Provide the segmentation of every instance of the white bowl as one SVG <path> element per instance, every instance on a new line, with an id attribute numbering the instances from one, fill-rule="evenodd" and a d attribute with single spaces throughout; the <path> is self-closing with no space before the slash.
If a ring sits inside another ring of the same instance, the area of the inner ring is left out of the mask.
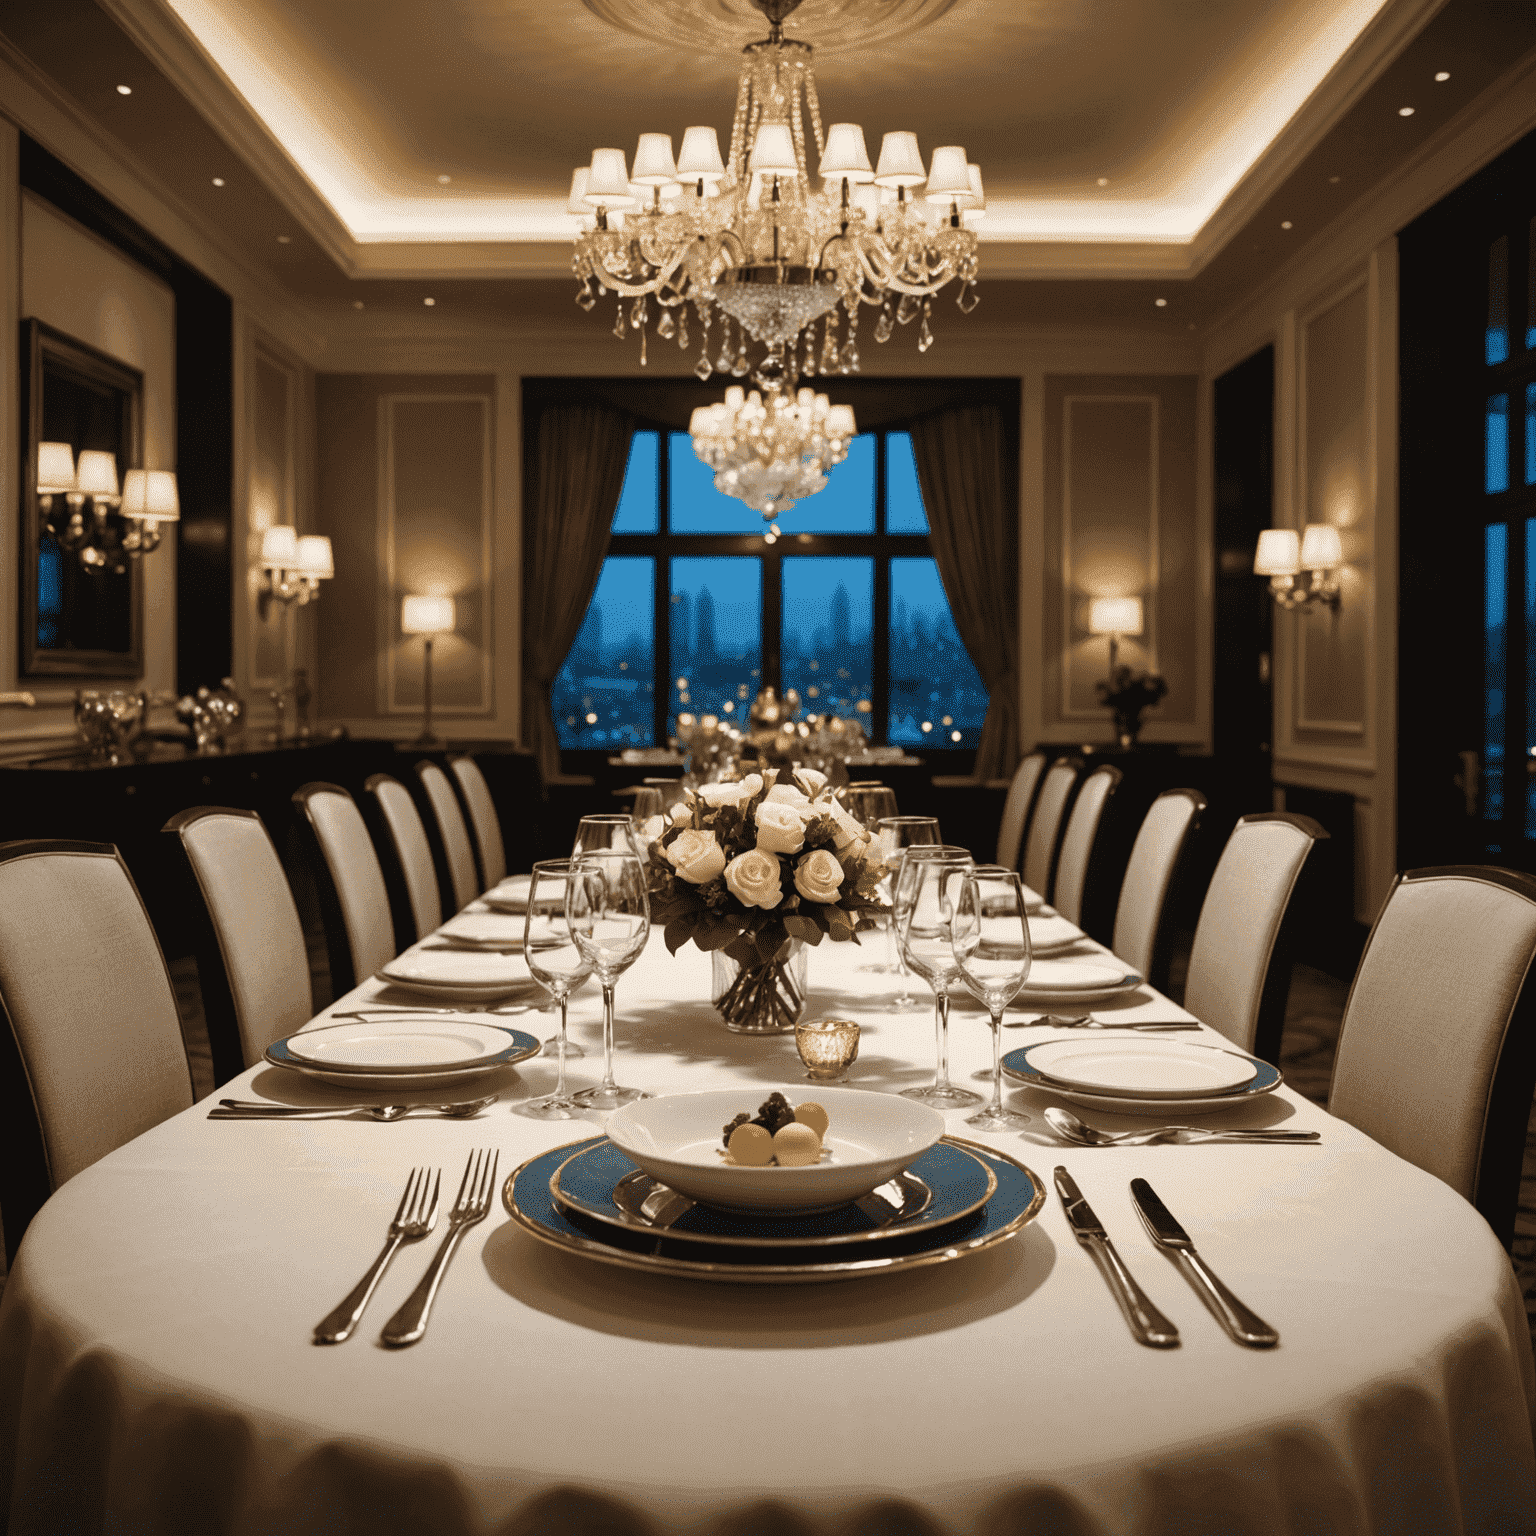
<path id="1" fill-rule="evenodd" d="M 836 1208 L 869 1193 L 919 1157 L 945 1133 L 945 1118 L 932 1108 L 898 1096 L 852 1089 L 808 1087 L 802 1092 L 784 1094 L 792 1105 L 812 1099 L 822 1104 L 830 1118 L 821 1162 L 805 1167 L 742 1167 L 725 1161 L 722 1128 L 741 1111 L 754 1115 L 771 1089 L 745 1087 L 665 1096 L 629 1102 L 613 1113 L 605 1127 L 610 1140 L 652 1177 L 697 1201 L 723 1209 L 761 1213 L 805 1213 Z"/>

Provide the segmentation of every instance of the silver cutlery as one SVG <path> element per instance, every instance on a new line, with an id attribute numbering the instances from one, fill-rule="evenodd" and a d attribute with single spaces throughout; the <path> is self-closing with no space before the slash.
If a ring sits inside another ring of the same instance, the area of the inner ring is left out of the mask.
<path id="1" fill-rule="evenodd" d="M 1232 1294 L 1201 1258 L 1188 1235 L 1145 1180 L 1138 1178 L 1131 1181 L 1130 1188 L 1139 1213 L 1151 1236 L 1164 1250 L 1172 1253 L 1176 1262 L 1223 1327 L 1236 1342 L 1252 1348 L 1269 1348 L 1279 1343 L 1279 1334 Z"/>
<path id="2" fill-rule="evenodd" d="M 470 1155 L 453 1208 L 449 1211 L 449 1230 L 426 1273 L 406 1301 L 385 1326 L 381 1336 L 382 1343 L 392 1347 L 403 1347 L 417 1342 L 424 1336 L 432 1304 L 446 1268 L 463 1233 L 487 1216 L 495 1186 L 499 1154 L 478 1150 Z"/>
<path id="3" fill-rule="evenodd" d="M 1053 1170 L 1056 1189 L 1077 1240 L 1096 1260 L 1137 1341 L 1154 1348 L 1176 1348 L 1180 1342 L 1177 1328 L 1151 1303 L 1124 1265 L 1102 1226 L 1065 1167 L 1058 1166 Z"/>
<path id="4" fill-rule="evenodd" d="M 1203 1027 L 1194 1020 L 1128 1021 L 1099 1020 L 1090 1015 L 1067 1016 L 1044 1014 L 1031 1018 L 1005 1021 L 1004 1028 L 1036 1027 L 1145 1030 L 1198 1030 Z"/>
<path id="5" fill-rule="evenodd" d="M 319 1343 L 340 1343 L 351 1335 L 362 1315 L 378 1282 L 398 1248 L 405 1242 L 421 1240 L 431 1232 L 437 1219 L 440 1170 L 436 1170 L 432 1185 L 429 1208 L 427 1197 L 428 1169 L 414 1169 L 390 1226 L 386 1246 L 356 1287 L 314 1330 L 314 1342 Z"/>
<path id="6" fill-rule="evenodd" d="M 303 1107 L 281 1105 L 259 1101 L 221 1099 L 218 1106 L 209 1112 L 209 1119 L 300 1119 L 349 1118 L 361 1115 L 378 1121 L 391 1122 L 402 1118 L 413 1112 L 429 1113 L 448 1118 L 466 1118 L 496 1102 L 498 1094 L 474 1100 L 432 1105 L 379 1104 L 359 1104 Z"/>
<path id="7" fill-rule="evenodd" d="M 334 1012 L 325 1016 L 325 1022 L 352 1020 L 364 1022 L 373 1017 L 402 1016 L 409 1017 L 436 1018 L 483 1014 L 497 1016 L 510 1016 L 530 1011 L 537 1005 L 529 1004 L 504 1005 L 480 1004 L 436 1007 L 430 1005 L 418 1006 L 393 1005 L 363 1008 Z"/>
<path id="8" fill-rule="evenodd" d="M 1204 1142 L 1313 1143 L 1320 1141 L 1320 1132 L 1261 1128 L 1249 1129 L 1218 1129 L 1189 1126 L 1167 1126 L 1145 1131 L 1107 1132 L 1084 1122 L 1070 1112 L 1051 1106 L 1044 1111 L 1044 1117 L 1053 1130 L 1065 1140 L 1081 1146 L 1133 1146 L 1163 1144 L 1198 1144 Z"/>

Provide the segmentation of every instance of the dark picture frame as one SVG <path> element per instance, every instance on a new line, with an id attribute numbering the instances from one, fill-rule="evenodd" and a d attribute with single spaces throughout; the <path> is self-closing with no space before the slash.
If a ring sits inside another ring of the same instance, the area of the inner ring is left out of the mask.
<path id="1" fill-rule="evenodd" d="M 142 562 L 133 559 L 124 573 L 86 571 L 75 556 L 59 549 L 43 526 L 37 493 L 38 446 L 41 441 L 69 441 L 77 456 L 83 448 L 114 453 L 120 486 L 129 468 L 143 465 L 143 373 L 32 317 L 22 322 L 20 383 L 22 462 L 19 550 L 20 677 L 33 679 L 140 677 L 144 668 Z"/>

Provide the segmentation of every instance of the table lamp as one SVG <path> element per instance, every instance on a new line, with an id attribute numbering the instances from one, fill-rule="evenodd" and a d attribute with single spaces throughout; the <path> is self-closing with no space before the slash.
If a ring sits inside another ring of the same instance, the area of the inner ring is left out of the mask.
<path id="1" fill-rule="evenodd" d="M 453 632 L 455 624 L 455 606 L 452 598 L 420 595 L 406 595 L 402 603 L 401 626 L 403 634 L 421 634 L 424 646 L 423 695 L 423 731 L 412 744 L 419 747 L 434 747 L 442 744 L 432 731 L 432 652 L 434 635 Z"/>
<path id="2" fill-rule="evenodd" d="M 1118 663 L 1118 644 L 1121 636 L 1141 635 L 1143 628 L 1143 607 L 1140 599 L 1133 597 L 1091 599 L 1088 628 L 1091 634 L 1109 636 L 1109 672 L 1112 680 Z"/>

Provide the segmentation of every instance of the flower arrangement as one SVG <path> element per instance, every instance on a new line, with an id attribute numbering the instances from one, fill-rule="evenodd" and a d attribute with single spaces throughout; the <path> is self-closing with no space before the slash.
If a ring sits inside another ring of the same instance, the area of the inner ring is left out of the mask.
<path id="1" fill-rule="evenodd" d="M 1112 710 L 1117 734 L 1123 747 L 1134 742 L 1140 727 L 1140 718 L 1144 710 L 1158 704 L 1169 691 L 1165 679 L 1156 672 L 1135 672 L 1128 665 L 1120 664 L 1112 669 L 1109 678 L 1095 684 L 1099 702 Z"/>
<path id="2" fill-rule="evenodd" d="M 834 800 L 820 772 L 798 768 L 785 776 L 770 768 L 735 782 L 703 785 L 666 817 L 651 818 L 642 831 L 650 846 L 647 874 L 653 919 L 664 924 L 664 942 L 673 954 L 690 940 L 702 951 L 723 953 L 742 967 L 731 994 L 716 1000 L 727 1020 L 770 1011 L 777 1015 L 777 1028 L 793 1022 L 801 1003 L 784 966 L 794 940 L 815 946 L 825 938 L 854 942 L 864 914 L 885 909 L 877 891 L 885 865 L 867 830 Z"/>

